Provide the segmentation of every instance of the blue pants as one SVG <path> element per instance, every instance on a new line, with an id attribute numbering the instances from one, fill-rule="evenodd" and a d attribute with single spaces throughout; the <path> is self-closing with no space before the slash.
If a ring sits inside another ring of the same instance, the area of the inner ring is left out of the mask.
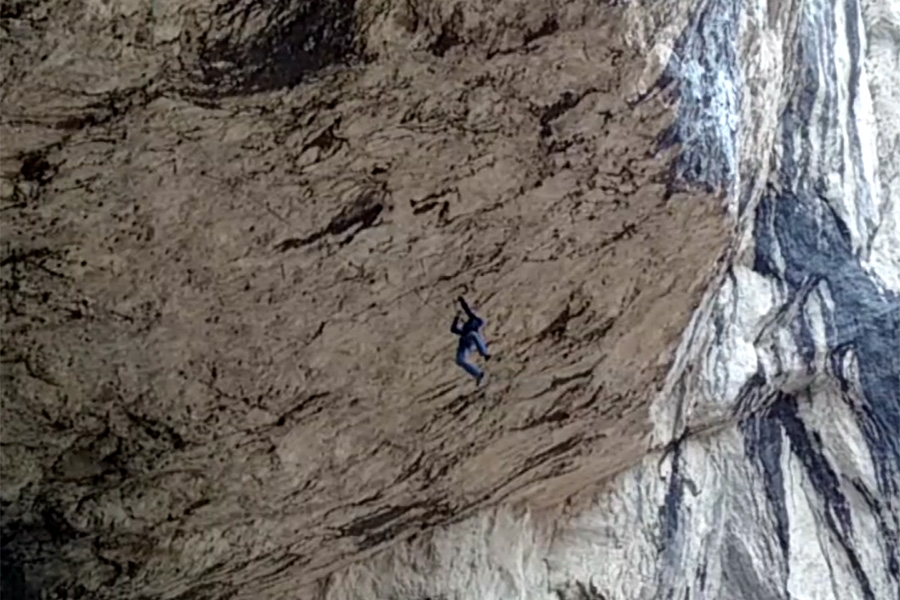
<path id="1" fill-rule="evenodd" d="M 486 345 L 481 335 L 476 330 L 461 337 L 456 354 L 456 363 L 479 382 L 483 375 L 483 371 L 474 365 L 467 362 L 467 356 L 474 347 L 482 357 L 488 356 Z"/>

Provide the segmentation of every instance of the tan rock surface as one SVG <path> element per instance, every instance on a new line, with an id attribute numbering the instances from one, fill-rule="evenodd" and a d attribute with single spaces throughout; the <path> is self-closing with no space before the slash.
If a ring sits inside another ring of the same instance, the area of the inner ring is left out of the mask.
<path id="1" fill-rule="evenodd" d="M 674 118 L 672 93 L 658 89 L 638 98 L 635 82 L 654 67 L 623 39 L 624 18 L 618 10 L 506 2 L 484 15 L 465 3 L 455 10 L 356 7 L 357 50 L 369 58 L 323 71 L 294 87 L 266 89 L 275 71 L 217 64 L 198 71 L 213 37 L 243 48 L 273 28 L 249 17 L 243 29 L 198 30 L 232 13 L 224 3 L 188 11 L 165 2 L 122 7 L 92 2 L 52 12 L 45 3 L 4 23 L 3 144 L 3 523 L 10 555 L 29 557 L 23 575 L 45 589 L 84 589 L 96 597 L 276 597 L 402 537 L 504 500 L 551 504 L 639 459 L 647 447 L 647 406 L 670 365 L 676 343 L 726 247 L 726 219 L 715 195 L 665 192 L 674 149 L 660 151 L 658 140 Z M 455 338 L 448 332 L 458 294 L 465 294 L 487 319 L 488 381 L 480 391 L 453 362 Z M 229 95 L 216 95 L 215 74 Z"/>

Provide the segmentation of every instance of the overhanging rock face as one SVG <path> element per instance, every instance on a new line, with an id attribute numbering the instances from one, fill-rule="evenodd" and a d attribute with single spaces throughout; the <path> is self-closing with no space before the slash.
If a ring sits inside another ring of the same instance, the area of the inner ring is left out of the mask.
<path id="1" fill-rule="evenodd" d="M 317 591 L 327 598 L 380 597 L 393 592 L 401 597 L 668 598 L 900 598 L 898 438 L 900 427 L 900 190 L 896 163 L 899 90 L 897 48 L 900 14 L 886 4 L 829 3 L 812 1 L 745 8 L 724 2 L 706 2 L 672 44 L 669 72 L 687 91 L 675 131 L 684 144 L 677 167 L 681 180 L 709 183 L 733 176 L 729 203 L 740 224 L 735 254 L 688 327 L 666 387 L 653 405 L 654 441 L 662 449 L 608 482 L 583 505 L 548 521 L 502 509 L 431 534 L 336 575 Z M 709 133 L 736 118 L 735 135 L 709 144 Z"/>
<path id="2" fill-rule="evenodd" d="M 542 597 L 583 598 L 897 598 L 898 594 L 900 334 L 897 138 L 897 15 L 881 4 L 785 2 L 749 7 L 717 0 L 700 4 L 665 2 L 598 7 L 579 3 L 303 3 L 149 3 L 145 9 L 17 3 L 4 17 L 3 174 L 3 586 L 23 595 L 172 598 Z M 479 391 L 453 363 L 452 301 L 463 292 L 488 319 L 489 382 Z M 533 509 L 531 521 L 506 506 Z"/>

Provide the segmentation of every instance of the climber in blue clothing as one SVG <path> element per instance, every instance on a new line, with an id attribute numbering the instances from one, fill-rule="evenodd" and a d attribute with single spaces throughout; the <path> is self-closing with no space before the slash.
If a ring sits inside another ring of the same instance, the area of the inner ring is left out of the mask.
<path id="1" fill-rule="evenodd" d="M 474 378 L 479 385 L 484 377 L 484 371 L 466 361 L 468 355 L 474 347 L 486 360 L 490 358 L 484 340 L 479 332 L 486 322 L 474 313 L 462 297 L 457 298 L 468 319 L 460 328 L 459 324 L 460 314 L 456 314 L 450 331 L 460 337 L 456 355 L 456 363 Z"/>

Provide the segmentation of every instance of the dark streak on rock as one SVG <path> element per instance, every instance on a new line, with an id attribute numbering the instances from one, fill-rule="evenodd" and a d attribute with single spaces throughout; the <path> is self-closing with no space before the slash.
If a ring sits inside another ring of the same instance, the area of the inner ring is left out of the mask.
<path id="1" fill-rule="evenodd" d="M 566 454 L 575 448 L 582 442 L 582 435 L 574 435 L 574 436 L 552 446 L 534 455 L 528 457 L 517 471 L 514 477 L 525 473 L 555 458 Z"/>
<path id="2" fill-rule="evenodd" d="M 230 600 L 238 594 L 239 590 L 230 584 L 219 582 L 210 582 L 197 584 L 187 591 L 172 598 L 172 600 Z"/>
<path id="3" fill-rule="evenodd" d="M 672 82 L 676 83 L 680 98 L 677 121 L 659 137 L 661 148 L 677 145 L 682 149 L 672 168 L 669 196 L 679 189 L 678 182 L 704 185 L 708 192 L 731 184 L 736 180 L 737 160 L 736 129 L 740 100 L 741 85 L 737 46 L 740 37 L 737 30 L 741 5 L 737 0 L 712 0 L 700 9 L 678 40 L 664 74 L 655 87 L 662 89 Z"/>
<path id="4" fill-rule="evenodd" d="M 351 0 L 302 0 L 298 2 L 287 0 L 274 0 L 265 9 L 266 22 L 255 35 L 247 36 L 239 33 L 241 25 L 259 13 L 256 3 L 240 0 L 228 0 L 218 4 L 208 31 L 201 33 L 199 43 L 200 96 L 219 96 L 260 92 L 292 87 L 329 66 L 347 63 L 357 56 L 355 33 L 355 3 Z"/>
<path id="5" fill-rule="evenodd" d="M 790 442 L 791 450 L 800 460 L 806 470 L 812 484 L 830 508 L 830 512 L 838 518 L 833 531 L 839 536 L 849 536 L 852 530 L 851 514 L 846 500 L 841 489 L 838 477 L 823 454 L 821 440 L 816 432 L 810 432 L 799 415 L 796 399 L 780 392 L 778 397 L 769 410 L 768 415 L 782 426 Z M 840 528 L 836 528 L 839 522 Z"/>
<path id="6" fill-rule="evenodd" d="M 542 137 L 549 137 L 552 132 L 550 125 L 552 122 L 560 117 L 566 112 L 577 106 L 586 96 L 597 91 L 596 88 L 591 87 L 579 94 L 576 94 L 570 91 L 565 91 L 556 102 L 539 110 L 539 122 L 541 126 L 540 133 Z"/>
<path id="7" fill-rule="evenodd" d="M 568 376 L 560 377 L 554 377 L 548 390 L 546 391 L 552 391 L 573 381 L 580 379 L 589 378 L 593 372 L 593 368 L 588 368 Z"/>
<path id="8" fill-rule="evenodd" d="M 556 341 L 559 341 L 565 333 L 568 321 L 572 318 L 569 311 L 569 306 L 567 305 L 559 315 L 543 330 L 538 335 L 538 340 L 543 340 L 548 338 L 552 338 Z"/>
<path id="9" fill-rule="evenodd" d="M 846 121 L 850 136 L 850 151 L 852 155 L 851 165 L 860 175 L 855 181 L 862 183 L 858 204 L 872 206 L 872 192 L 869 181 L 862 175 L 863 169 L 863 160 L 862 145 L 858 125 L 858 117 L 855 113 L 856 104 L 861 82 L 861 64 L 864 59 L 861 54 L 860 41 L 860 23 L 861 15 L 859 0 L 844 0 L 846 35 L 849 52 L 849 79 L 847 88 L 849 93 L 847 102 L 849 117 Z"/>
<path id="10" fill-rule="evenodd" d="M 880 542 L 884 544 L 888 559 L 888 572 L 896 578 L 900 575 L 900 560 L 898 560 L 898 540 L 900 540 L 900 534 L 897 530 L 896 524 L 892 528 L 887 522 L 885 516 L 886 508 L 858 478 L 853 478 L 851 482 L 855 490 L 860 494 L 874 516 L 880 533 Z"/>
<path id="11" fill-rule="evenodd" d="M 184 512 L 185 515 L 189 515 L 192 514 L 201 508 L 211 503 L 210 499 L 201 499 L 194 502 L 187 507 Z"/>
<path id="12" fill-rule="evenodd" d="M 663 505 L 659 509 L 659 518 L 661 529 L 658 551 L 666 556 L 665 564 L 671 566 L 679 564 L 675 553 L 680 553 L 680 545 L 677 539 L 680 526 L 680 520 L 679 515 L 682 508 L 682 503 L 684 495 L 683 482 L 680 471 L 681 445 L 680 441 L 672 449 L 671 460 L 672 468 L 668 480 L 668 487 Z"/>
<path id="13" fill-rule="evenodd" d="M 706 590 L 707 574 L 707 568 L 708 558 L 704 552 L 704 557 L 701 563 L 699 564 L 695 575 L 699 583 L 701 593 Z"/>
<path id="14" fill-rule="evenodd" d="M 327 321 L 321 321 L 319 325 L 316 330 L 307 342 L 307 345 L 311 344 L 314 341 L 320 337 L 324 331 L 325 326 Z"/>
<path id="15" fill-rule="evenodd" d="M 559 24 L 556 18 L 552 16 L 547 16 L 544 20 L 539 28 L 535 30 L 528 30 L 524 35 L 522 44 L 527 45 L 536 40 L 556 33 L 559 29 Z"/>
<path id="16" fill-rule="evenodd" d="M 790 526 L 785 495 L 785 485 L 781 468 L 782 450 L 782 428 L 778 421 L 765 414 L 751 416 L 739 423 L 743 436 L 745 454 L 751 459 L 757 462 L 758 470 L 763 479 L 766 498 L 775 519 L 775 530 L 784 559 L 789 568 Z"/>
<path id="17" fill-rule="evenodd" d="M 101 99 L 86 106 L 83 114 L 71 115 L 62 119 L 54 125 L 57 130 L 75 131 L 89 127 L 108 125 L 124 117 L 134 109 L 144 107 L 161 96 L 162 92 L 158 90 L 151 90 L 149 85 L 144 85 L 133 87 L 115 89 L 105 95 Z"/>
<path id="18" fill-rule="evenodd" d="M 0 551 L 0 590 L 3 590 L 3 595 L 12 598 L 24 600 L 37 600 L 40 596 L 39 592 L 32 587 L 29 583 L 21 563 L 6 546 L 5 543 Z M 1 10 L 6 8 L 7 4 L 5 2 Z"/>
<path id="19" fill-rule="evenodd" d="M 608 597 L 598 588 L 592 580 L 586 584 L 580 580 L 573 583 L 568 583 L 564 586 L 554 588 L 553 590 L 558 600 L 607 600 Z"/>
<path id="20" fill-rule="evenodd" d="M 554 409 L 549 412 L 535 419 L 532 419 L 526 422 L 527 423 L 518 430 L 531 429 L 544 425 L 563 422 L 569 419 L 571 415 L 568 411 L 558 409 Z"/>
<path id="21" fill-rule="evenodd" d="M 174 450 L 180 450 L 184 448 L 186 444 L 181 436 L 170 426 L 162 422 L 125 410 L 124 413 L 134 424 L 138 426 L 149 436 L 155 440 L 164 439 L 171 445 Z"/>
<path id="22" fill-rule="evenodd" d="M 423 529 L 436 523 L 445 521 L 457 512 L 443 500 L 429 500 L 416 502 L 407 505 L 390 507 L 377 511 L 372 514 L 356 519 L 349 524 L 339 529 L 341 536 L 358 537 L 363 538 L 357 542 L 360 550 L 368 549 L 394 538 L 402 531 L 408 530 L 416 524 Z"/>
<path id="23" fill-rule="evenodd" d="M 766 400 L 771 400 L 771 393 L 766 390 L 767 379 L 761 367 L 758 367 L 758 369 L 744 384 L 738 395 L 733 412 L 734 419 L 739 422 L 746 418 L 751 417 L 756 414 Z"/>
<path id="24" fill-rule="evenodd" d="M 275 249 L 280 252 L 284 252 L 312 244 L 326 236 L 337 236 L 353 229 L 349 236 L 340 242 L 340 245 L 345 245 L 351 242 L 358 233 L 373 226 L 378 218 L 385 208 L 384 194 L 370 190 L 359 195 L 351 205 L 344 207 L 338 215 L 333 218 L 325 228 L 304 238 L 289 238 L 275 245 Z"/>
<path id="25" fill-rule="evenodd" d="M 341 528 L 341 534 L 347 536 L 359 536 L 367 534 L 370 530 L 377 529 L 388 523 L 397 519 L 419 505 L 413 504 L 411 505 L 390 507 L 377 511 L 372 514 L 360 518 Z"/>
<path id="26" fill-rule="evenodd" d="M 460 415 L 470 406 L 476 403 L 479 399 L 483 399 L 483 391 L 479 390 L 471 393 L 459 396 L 447 405 L 446 410 L 451 414 L 458 417 Z"/>
<path id="27" fill-rule="evenodd" d="M 337 130 L 342 120 L 340 116 L 335 117 L 334 121 L 302 146 L 301 150 L 301 154 L 312 148 L 316 148 L 323 152 L 327 152 L 335 147 L 339 147 L 347 143 L 347 139 L 338 134 Z"/>
<path id="28" fill-rule="evenodd" d="M 30 3 L 24 0 L 12 0 L 5 2 L 0 7 L 0 19 L 5 20 L 15 20 L 23 18 L 32 6 L 28 6 L 33 3 Z M 5 22 L 2 26 L 6 27 Z"/>
<path id="29" fill-rule="evenodd" d="M 854 546 L 853 528 L 849 503 L 844 495 L 837 475 L 822 451 L 822 442 L 816 432 L 810 432 L 798 414 L 797 399 L 785 394 L 780 394 L 770 409 L 769 415 L 780 423 L 789 439 L 792 453 L 799 458 L 810 481 L 824 503 L 826 508 L 824 515 L 826 523 L 843 548 L 866 599 L 876 600 L 868 577 L 862 568 Z"/>
<path id="30" fill-rule="evenodd" d="M 35 182 L 41 185 L 45 185 L 51 181 L 59 169 L 48 162 L 46 150 L 38 150 L 25 154 L 21 157 L 22 163 L 19 174 L 22 180 L 30 182 Z"/>
<path id="31" fill-rule="evenodd" d="M 721 565 L 723 577 L 723 588 L 716 596 L 739 598 L 749 597 L 761 599 L 772 599 L 782 597 L 778 588 L 774 585 L 767 572 L 758 569 L 746 538 L 741 531 L 734 531 L 730 529 L 724 540 L 724 546 L 721 558 Z"/>
<path id="32" fill-rule="evenodd" d="M 434 201 L 428 202 L 414 208 L 413 210 L 413 214 L 417 215 L 429 212 L 431 210 L 437 206 L 439 202 Z"/>
<path id="33" fill-rule="evenodd" d="M 26 262 L 35 259 L 41 259 L 59 257 L 60 253 L 49 248 L 43 247 L 26 250 L 14 249 L 0 260 L 0 267 Z"/>
<path id="34" fill-rule="evenodd" d="M 428 48 L 431 53 L 439 57 L 443 57 L 452 48 L 458 45 L 462 42 L 460 35 L 464 25 L 464 17 L 462 12 L 461 5 L 455 5 L 449 19 L 441 24 L 441 28 L 438 36 L 435 40 Z"/>
<path id="35" fill-rule="evenodd" d="M 793 87 L 795 91 L 782 116 L 781 147 L 773 181 L 764 192 L 756 213 L 756 245 L 755 270 L 783 283 L 789 296 L 797 297 L 812 281 L 827 289 L 834 308 L 825 312 L 825 334 L 830 368 L 865 437 L 875 470 L 879 492 L 893 499 L 900 493 L 898 478 L 900 471 L 900 398 L 900 352 L 896 352 L 900 331 L 900 298 L 869 275 L 854 252 L 848 226 L 823 196 L 826 183 L 822 175 L 839 165 L 853 170 L 842 175 L 862 180 L 855 174 L 861 167 L 861 150 L 853 112 L 853 101 L 860 88 L 859 10 L 854 0 L 845 0 L 847 33 L 850 57 L 849 148 L 818 138 L 811 126 L 817 102 L 822 110 L 818 131 L 832 131 L 840 109 L 834 64 L 835 22 L 832 3 L 820 2 L 803 5 L 796 51 L 799 70 Z M 874 599 L 874 592 L 852 544 L 850 514 L 836 474 L 822 455 L 817 438 L 808 432 L 796 412 L 796 400 L 782 396 L 773 408 L 772 418 L 779 419 L 827 509 L 824 518 L 844 547 L 848 560 L 865 598 Z M 808 361 L 813 340 L 801 310 L 798 321 L 792 324 L 792 330 Z M 873 517 L 895 533 L 898 528 L 896 513 L 889 507 L 868 501 Z M 850 393 L 857 385 L 844 370 L 844 360 L 852 355 L 856 360 L 861 396 Z M 864 207 L 871 200 L 867 181 L 851 201 Z M 897 571 L 896 548 L 889 548 L 889 570 Z M 872 500 L 875 494 L 857 481 L 857 491 Z M 813 147 L 817 148 L 818 164 L 812 164 Z M 843 157 L 849 153 L 850 165 Z"/>
<path id="36" fill-rule="evenodd" d="M 289 410 L 279 416 L 275 423 L 276 426 L 282 426 L 297 413 L 308 407 L 317 400 L 327 397 L 330 393 L 326 392 L 318 392 L 303 398 L 299 403 Z"/>
<path id="37" fill-rule="evenodd" d="M 615 318 L 609 317 L 602 321 L 598 327 L 590 331 L 585 336 L 585 340 L 593 342 L 598 341 L 604 338 L 609 332 L 615 324 Z"/>
<path id="38" fill-rule="evenodd" d="M 570 307 L 567 305 L 559 315 L 546 327 L 537 336 L 538 341 L 542 341 L 551 338 L 557 343 L 564 337 L 569 321 L 576 318 L 585 312 L 586 306 L 582 307 L 578 312 L 570 313 Z"/>
<path id="39" fill-rule="evenodd" d="M 413 210 L 413 215 L 420 215 L 428 212 L 440 205 L 439 220 L 444 220 L 449 209 L 449 205 L 447 201 L 438 201 L 444 197 L 455 192 L 458 194 L 457 190 L 448 188 L 427 195 L 419 200 L 410 200 L 410 206 Z"/>
<path id="40" fill-rule="evenodd" d="M 851 248 L 839 231 L 831 211 L 816 211 L 817 196 L 813 194 L 797 195 L 787 192 L 778 195 L 770 191 L 761 201 L 757 215 L 758 239 L 755 265 L 756 271 L 781 279 L 780 274 L 774 272 L 775 259 L 767 254 L 779 248 L 785 267 L 783 278 L 791 290 L 798 290 L 811 278 L 822 279 L 827 285 L 835 304 L 828 346 L 831 352 L 838 350 L 842 356 L 852 348 L 857 355 L 865 405 L 855 407 L 860 424 L 870 447 L 883 491 L 893 494 L 897 492 L 897 472 L 900 467 L 900 441 L 895 432 L 900 430 L 900 387 L 896 383 L 900 373 L 900 353 L 896 352 L 896 340 L 900 338 L 900 300 L 893 293 L 881 289 L 854 257 Z M 847 380 L 843 372 L 836 372 L 839 379 Z M 784 177 L 798 177 L 789 170 Z"/>
<path id="41" fill-rule="evenodd" d="M 609 238 L 602 241 L 599 247 L 603 248 L 627 238 L 633 237 L 637 230 L 637 225 L 634 223 L 625 223 L 620 231 L 617 232 Z"/>

